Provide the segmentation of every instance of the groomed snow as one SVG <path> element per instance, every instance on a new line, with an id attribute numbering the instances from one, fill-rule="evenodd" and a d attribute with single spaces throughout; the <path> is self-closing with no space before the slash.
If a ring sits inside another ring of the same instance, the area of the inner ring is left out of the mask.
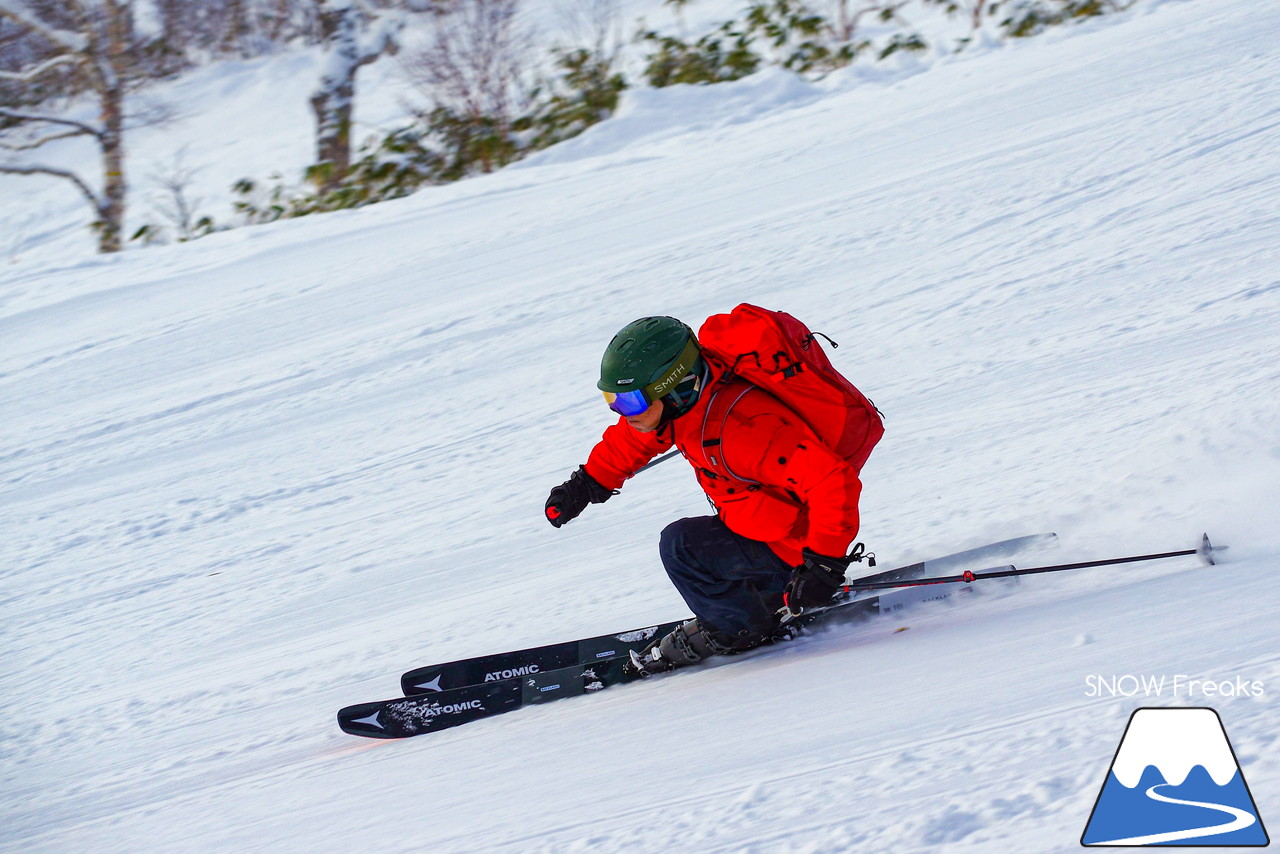
<path id="1" fill-rule="evenodd" d="M 1280 494 L 1280 81 L 1273 58 L 1280 7 L 1245 0 L 1158 2 L 1029 41 L 876 75 L 856 69 L 813 86 L 771 72 L 721 87 L 631 93 L 619 117 L 517 168 L 367 209 L 223 233 L 191 244 L 99 257 L 70 252 L 7 265 L 0 278 L 0 849 L 17 851 L 1074 851 L 1131 711 L 1145 705 L 1207 705 L 1218 709 L 1264 821 L 1279 822 Z M 638 626 L 686 613 L 656 560 L 656 537 L 667 520 L 708 511 L 684 462 L 664 463 L 559 532 L 540 518 L 546 491 L 573 471 L 609 420 L 593 386 L 600 350 L 618 326 L 645 314 L 673 314 L 695 324 L 744 300 L 787 310 L 842 343 L 832 357 L 886 412 L 889 432 L 864 471 L 863 537 L 885 567 L 1019 534 L 1057 530 L 1061 547 L 1020 564 L 1194 547 L 1202 530 L 1230 549 L 1212 570 L 1190 559 L 1034 577 L 945 605 L 806 638 L 769 653 L 398 743 L 344 736 L 332 718 L 341 705 L 395 695 L 400 671 L 432 661 Z M 1261 692 L 1116 697 L 1089 691 L 1088 677 L 1126 674 L 1260 683 Z"/>

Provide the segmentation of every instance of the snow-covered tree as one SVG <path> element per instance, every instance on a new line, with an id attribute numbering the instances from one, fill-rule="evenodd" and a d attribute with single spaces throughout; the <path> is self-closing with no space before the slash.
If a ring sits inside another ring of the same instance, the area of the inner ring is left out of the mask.
<path id="1" fill-rule="evenodd" d="M 321 0 L 319 18 L 326 55 L 320 81 L 310 100 L 317 120 L 317 163 L 311 172 L 323 192 L 338 186 L 349 172 L 351 161 L 351 125 L 355 94 L 355 82 L 357 70 L 396 48 L 396 36 L 403 25 L 402 16 L 391 12 L 376 13 L 358 0 Z"/>
<path id="2" fill-rule="evenodd" d="M 101 109 L 97 121 L 82 121 L 34 109 L 16 109 L 0 106 L 0 117 L 10 119 L 11 127 L 0 140 L 0 147 L 15 153 L 0 165 L 0 173 L 54 176 L 72 182 L 95 210 L 100 252 L 113 252 L 121 249 L 126 191 L 123 125 L 126 85 L 131 72 L 129 47 L 132 40 L 132 4 L 126 0 L 67 0 L 66 7 L 75 28 L 67 28 L 34 10 L 25 0 L 0 0 L 0 15 L 34 32 L 54 48 L 51 57 L 16 71 L 0 72 L 4 80 L 30 83 L 57 67 L 74 66 L 83 74 Z M 96 189 L 78 173 L 51 165 L 27 162 L 25 152 L 35 151 L 52 141 L 82 136 L 93 137 L 101 153 L 102 185 Z"/>

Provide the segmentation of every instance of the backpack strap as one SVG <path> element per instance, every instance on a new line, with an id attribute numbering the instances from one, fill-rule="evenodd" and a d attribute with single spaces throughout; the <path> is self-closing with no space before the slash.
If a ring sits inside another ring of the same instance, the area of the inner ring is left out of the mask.
<path id="1" fill-rule="evenodd" d="M 743 380 L 721 384 L 714 392 L 705 410 L 701 427 L 701 451 L 710 468 L 708 473 L 714 476 L 731 479 L 758 486 L 759 482 L 736 474 L 729 466 L 722 449 L 722 439 L 729 415 L 738 402 L 750 392 L 759 390 L 758 387 Z M 717 471 L 716 468 L 723 468 L 724 472 Z"/>

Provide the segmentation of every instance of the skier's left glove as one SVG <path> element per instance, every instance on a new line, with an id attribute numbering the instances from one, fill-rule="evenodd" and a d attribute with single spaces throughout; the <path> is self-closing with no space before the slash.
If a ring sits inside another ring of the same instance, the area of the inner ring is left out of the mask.
<path id="1" fill-rule="evenodd" d="M 795 568 L 783 595 L 783 608 L 781 612 L 785 620 L 801 615 L 804 610 L 827 604 L 844 582 L 846 570 L 850 561 L 848 557 L 832 557 L 819 555 L 806 548 L 803 552 L 803 563 Z"/>

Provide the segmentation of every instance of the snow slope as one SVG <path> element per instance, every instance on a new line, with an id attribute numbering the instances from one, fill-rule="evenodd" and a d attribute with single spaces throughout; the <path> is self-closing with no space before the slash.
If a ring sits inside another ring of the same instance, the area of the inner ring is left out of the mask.
<path id="1" fill-rule="evenodd" d="M 519 168 L 358 211 L 230 232 L 179 247 L 9 266 L 0 282 L 0 849 L 17 851 L 342 850 L 1074 851 L 1130 712 L 1141 705 L 1211 705 L 1219 710 L 1264 820 L 1280 823 L 1278 568 L 1280 561 L 1280 215 L 1280 87 L 1273 47 L 1280 7 L 1238 0 L 1163 2 L 1017 45 L 878 76 L 854 70 L 812 87 L 769 73 L 721 87 L 633 93 L 621 116 Z M 864 472 L 863 537 L 887 566 L 1025 532 L 1058 530 L 1063 548 L 1042 558 L 1085 558 L 1192 546 L 1202 529 L 1232 548 L 1214 570 L 1189 560 L 1039 577 L 964 602 L 810 637 L 762 655 L 394 744 L 351 739 L 332 724 L 339 705 L 393 695 L 400 670 L 435 660 L 620 629 L 685 613 L 656 561 L 656 535 L 670 518 L 707 512 L 688 470 L 677 460 L 637 477 L 621 495 L 557 532 L 540 519 L 545 492 L 578 465 L 609 418 L 593 388 L 599 351 L 617 327 L 642 314 L 670 313 L 694 323 L 745 300 L 789 310 L 842 343 L 833 358 L 887 412 L 889 432 Z M 1088 677 L 1128 674 L 1261 683 L 1245 695 L 1090 696 Z"/>

